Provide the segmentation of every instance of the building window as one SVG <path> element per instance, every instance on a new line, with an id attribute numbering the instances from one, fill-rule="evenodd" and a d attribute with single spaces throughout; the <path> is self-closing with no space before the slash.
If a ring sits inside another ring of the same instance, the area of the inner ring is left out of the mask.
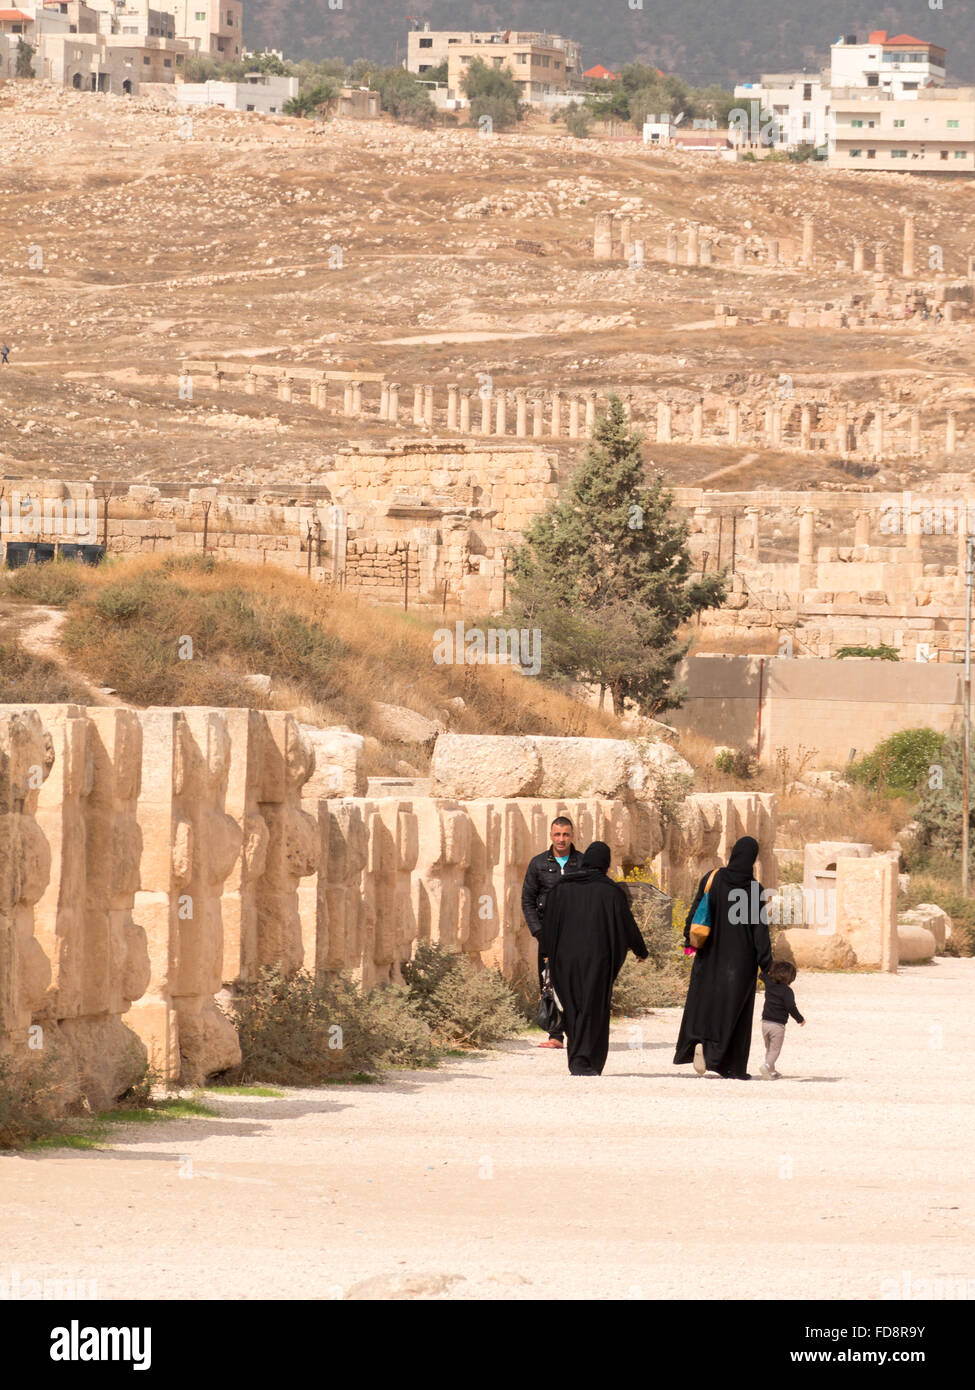
<path id="1" fill-rule="evenodd" d="M 891 150 L 891 159 L 906 159 L 908 156 L 908 150 Z"/>
<path id="2" fill-rule="evenodd" d="M 812 83 L 806 83 L 803 87 L 803 101 L 812 101 Z"/>
<path id="3" fill-rule="evenodd" d="M 954 159 L 966 159 L 966 152 L 957 150 L 954 153 Z"/>
<path id="4" fill-rule="evenodd" d="M 949 152 L 945 150 L 940 152 L 940 158 L 945 161 L 947 161 L 949 157 Z"/>
<path id="5" fill-rule="evenodd" d="M 529 55 L 524 53 L 515 55 L 516 62 L 523 65 L 529 63 Z"/>
<path id="6" fill-rule="evenodd" d="M 906 123 L 905 119 L 896 119 L 892 122 L 895 128 L 901 128 L 905 127 Z"/>
<path id="7" fill-rule="evenodd" d="M 164 58 L 164 68 L 171 68 L 172 64 L 171 60 L 167 58 Z"/>
<path id="8" fill-rule="evenodd" d="M 879 78 L 878 74 L 867 74 L 867 87 L 877 87 L 879 84 Z"/>
<path id="9" fill-rule="evenodd" d="M 869 149 L 867 153 L 868 159 L 875 159 L 876 155 L 876 149 Z"/>
<path id="10" fill-rule="evenodd" d="M 424 38 L 420 37 L 418 46 L 422 49 L 427 48 L 432 48 L 433 44 L 433 38 Z"/>
<path id="11" fill-rule="evenodd" d="M 956 129 L 960 128 L 960 120 L 953 120 L 949 119 L 947 122 L 947 127 L 950 129 Z"/>
<path id="12" fill-rule="evenodd" d="M 860 158 L 862 155 L 862 149 L 851 149 L 849 153 L 851 158 Z"/>
<path id="13" fill-rule="evenodd" d="M 202 22 L 206 20 L 206 12 L 195 12 L 194 17 L 196 21 Z"/>
<path id="14" fill-rule="evenodd" d="M 862 119 L 853 119 L 850 123 L 852 128 L 862 128 L 864 123 Z"/>
<path id="15" fill-rule="evenodd" d="M 144 56 L 142 62 L 143 60 L 143 65 L 150 65 L 150 56 Z"/>
<path id="16" fill-rule="evenodd" d="M 252 112 L 255 108 L 253 104 L 248 104 L 245 108 L 247 112 Z"/>

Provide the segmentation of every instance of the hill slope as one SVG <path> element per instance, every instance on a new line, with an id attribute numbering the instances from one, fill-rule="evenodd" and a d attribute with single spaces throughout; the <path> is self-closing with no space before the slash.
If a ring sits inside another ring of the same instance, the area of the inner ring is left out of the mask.
<path id="1" fill-rule="evenodd" d="M 602 62 L 612 67 L 631 61 L 645 61 L 702 86 L 715 81 L 727 87 L 765 72 L 807 67 L 816 71 L 827 62 L 829 44 L 840 34 L 856 33 L 863 38 L 873 28 L 885 28 L 892 34 L 906 32 L 949 49 L 949 81 L 975 82 L 975 27 L 958 22 L 958 9 L 935 10 L 906 0 L 872 3 L 867 0 L 820 0 L 812 7 L 795 0 L 785 8 L 778 0 L 686 0 L 678 6 L 667 0 L 642 0 L 642 8 L 631 9 L 627 0 L 519 0 L 368 0 L 337 0 L 342 8 L 329 9 L 329 0 L 256 0 L 245 5 L 245 36 L 248 47 L 275 46 L 291 58 L 336 56 L 350 62 L 360 56 L 390 64 L 405 55 L 408 13 L 431 23 L 431 28 L 546 28 L 580 40 L 586 67 Z"/>

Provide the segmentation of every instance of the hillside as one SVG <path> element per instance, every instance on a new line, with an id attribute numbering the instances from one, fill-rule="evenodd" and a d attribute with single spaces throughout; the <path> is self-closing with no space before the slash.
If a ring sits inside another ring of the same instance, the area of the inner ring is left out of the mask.
<path id="1" fill-rule="evenodd" d="M 814 6 L 796 6 L 790 15 L 774 0 L 688 0 L 677 6 L 662 0 L 642 0 L 642 8 L 634 9 L 624 0 L 608 6 L 598 0 L 415 0 L 407 6 L 399 0 L 344 0 L 340 8 L 330 8 L 327 0 L 250 0 L 245 7 L 245 37 L 249 47 L 273 46 L 294 59 L 335 56 L 350 62 L 361 56 L 391 64 L 405 53 L 408 14 L 430 22 L 433 28 L 494 28 L 547 29 L 579 39 L 587 68 L 599 62 L 615 67 L 629 61 L 646 61 L 701 86 L 714 82 L 727 86 L 769 72 L 807 66 L 814 71 L 826 62 L 829 42 L 845 32 L 865 36 L 873 28 L 885 28 L 891 33 L 907 32 L 943 46 L 949 50 L 949 81 L 975 82 L 975 29 L 960 22 L 958 9 L 935 10 L 903 0 L 871 4 L 868 0 L 821 0 Z"/>

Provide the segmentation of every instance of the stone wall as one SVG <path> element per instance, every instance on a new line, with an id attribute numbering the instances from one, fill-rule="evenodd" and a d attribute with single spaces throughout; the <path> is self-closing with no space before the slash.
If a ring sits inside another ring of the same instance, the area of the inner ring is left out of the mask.
<path id="1" fill-rule="evenodd" d="M 164 1076 L 194 1083 L 240 1059 L 236 1034 L 217 1002 L 224 989 L 255 978 L 262 965 L 349 973 L 365 986 L 396 981 L 419 941 L 440 941 L 513 977 L 534 969 L 534 947 L 521 914 L 520 894 L 527 861 L 548 843 L 548 828 L 555 814 L 570 814 L 580 846 L 600 837 L 611 845 L 616 867 L 653 863 L 665 887 L 681 871 L 702 872 L 724 857 L 739 834 L 752 833 L 760 840 L 762 880 L 774 886 L 775 805 L 770 795 L 678 795 L 672 776 L 686 766 L 666 745 L 608 745 L 596 777 L 586 748 L 570 759 L 572 740 L 536 740 L 524 755 L 545 764 L 526 795 L 473 795 L 478 786 L 454 787 L 466 795 L 363 796 L 363 739 L 341 730 L 308 731 L 287 714 L 233 709 L 89 709 L 64 705 L 0 709 L 0 1042 L 17 1050 L 35 1038 L 70 1061 L 76 1092 L 103 1106 L 134 1082 L 148 1055 Z M 444 774 L 464 761 L 463 740 L 451 735 L 435 762 Z M 674 815 L 662 819 L 660 793 L 666 787 Z M 481 760 L 482 791 L 490 778 Z"/>

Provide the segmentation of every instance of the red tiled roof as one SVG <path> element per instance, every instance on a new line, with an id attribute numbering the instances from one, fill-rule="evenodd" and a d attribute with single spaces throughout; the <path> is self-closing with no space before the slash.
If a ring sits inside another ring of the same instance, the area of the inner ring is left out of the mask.
<path id="1" fill-rule="evenodd" d="M 601 64 L 597 65 L 584 73 L 584 76 L 588 78 L 617 80 L 618 75 L 605 67 Z"/>
<path id="2" fill-rule="evenodd" d="M 17 9 L 12 9 L 8 10 L 0 10 L 0 21 L 31 21 L 34 17 Z"/>
<path id="3" fill-rule="evenodd" d="M 928 41 L 922 40 L 906 34 L 901 34 L 890 38 L 886 38 L 882 41 L 885 46 L 919 45 L 927 47 L 931 46 Z"/>

